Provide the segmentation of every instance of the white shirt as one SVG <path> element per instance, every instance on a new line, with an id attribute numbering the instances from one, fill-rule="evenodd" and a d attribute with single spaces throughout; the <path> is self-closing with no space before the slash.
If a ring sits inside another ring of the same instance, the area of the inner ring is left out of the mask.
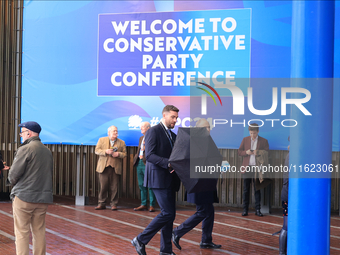
<path id="1" fill-rule="evenodd" d="M 144 148 L 144 138 L 146 137 L 143 137 L 140 148 L 139 156 L 143 156 Z"/>
<path id="2" fill-rule="evenodd" d="M 252 150 L 256 150 L 257 146 L 258 139 L 258 135 L 254 140 L 251 137 L 251 147 L 250 149 Z M 250 155 L 249 165 L 256 165 L 255 155 Z"/>
<path id="3" fill-rule="evenodd" d="M 164 122 L 164 119 L 161 120 L 164 127 L 165 127 L 167 134 L 168 132 L 169 137 L 168 137 L 170 141 L 172 148 L 173 146 L 173 142 L 172 135 L 170 133 L 171 130 L 168 128 L 167 127 Z"/>
<path id="4" fill-rule="evenodd" d="M 161 121 L 166 130 L 168 131 L 168 127 L 165 125 L 164 121 L 163 117 Z"/>
<path id="5" fill-rule="evenodd" d="M 111 148 L 115 147 L 114 146 L 114 144 L 116 140 L 113 140 L 115 141 L 110 140 Z"/>

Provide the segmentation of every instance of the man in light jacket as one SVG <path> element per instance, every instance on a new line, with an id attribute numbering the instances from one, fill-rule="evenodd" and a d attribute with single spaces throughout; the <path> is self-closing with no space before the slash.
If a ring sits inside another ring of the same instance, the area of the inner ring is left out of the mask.
<path id="1" fill-rule="evenodd" d="M 127 157 L 126 156 L 126 146 L 124 141 L 118 138 L 118 130 L 116 126 L 112 126 L 108 128 L 108 136 L 106 137 L 99 138 L 98 142 L 95 149 L 95 154 L 99 155 L 96 171 L 99 173 L 100 191 L 98 199 L 98 205 L 94 210 L 101 210 L 106 209 L 106 200 L 108 196 L 108 192 L 110 188 L 111 194 L 110 200 L 111 208 L 113 211 L 117 210 L 118 198 L 118 191 L 119 177 L 122 173 L 123 158 Z"/>
<path id="2" fill-rule="evenodd" d="M 23 142 L 16 151 L 12 166 L 9 168 L 8 180 L 13 187 L 11 192 L 11 196 L 13 209 L 14 227 L 16 239 L 16 254 L 29 254 L 29 237 L 31 228 L 33 240 L 33 254 L 38 255 L 46 254 L 45 223 L 45 217 L 48 205 L 53 202 L 52 184 L 53 164 L 53 159 L 51 151 L 45 146 L 41 142 L 39 135 L 41 128 L 38 122 L 30 121 L 20 124 L 21 130 L 20 136 Z"/>

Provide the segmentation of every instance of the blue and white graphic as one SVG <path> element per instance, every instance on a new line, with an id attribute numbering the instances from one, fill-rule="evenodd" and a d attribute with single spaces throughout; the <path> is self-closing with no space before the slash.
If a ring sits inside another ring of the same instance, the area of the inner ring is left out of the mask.
<path id="1" fill-rule="evenodd" d="M 191 79 L 208 78 L 209 84 L 213 86 L 219 79 L 230 78 L 250 78 L 250 47 L 251 9 L 236 9 L 230 10 L 148 13 L 118 14 L 105 14 L 99 15 L 98 69 L 98 96 L 190 96 L 190 86 L 195 86 Z M 246 91 L 248 83 L 240 89 Z"/>
<path id="2" fill-rule="evenodd" d="M 149 121 L 153 126 L 162 119 L 161 111 L 166 104 L 173 104 L 180 109 L 177 127 L 195 125 L 197 115 L 191 116 L 190 101 L 192 97 L 187 85 L 189 77 L 215 75 L 217 79 L 230 77 L 251 79 L 249 83 L 238 85 L 244 95 L 245 109 L 244 115 L 238 116 L 233 114 L 233 101 L 230 94 L 225 94 L 211 82 L 199 79 L 215 88 L 221 97 L 224 109 L 219 102 L 215 105 L 211 97 L 207 97 L 207 118 L 213 109 L 229 123 L 216 125 L 210 133 L 219 148 L 238 148 L 242 138 L 249 132 L 240 124 L 231 129 L 230 122 L 241 122 L 258 118 L 249 111 L 247 105 L 248 87 L 253 87 L 254 107 L 259 110 L 270 109 L 272 101 L 272 87 L 277 87 L 279 103 L 281 88 L 287 85 L 274 84 L 270 87 L 254 83 L 252 78 L 290 78 L 292 1 L 139 1 L 40 1 L 24 0 L 24 16 L 22 78 L 22 98 L 21 121 L 35 120 L 42 125 L 41 139 L 45 143 L 54 144 L 58 143 L 95 145 L 99 137 L 106 136 L 108 126 L 118 126 L 119 136 L 129 146 L 136 146 L 140 136 L 139 123 Z M 289 129 L 276 122 L 273 128 L 270 122 L 266 122 L 259 134 L 269 140 L 270 149 L 287 149 Z M 333 129 L 333 150 L 339 151 L 340 110 L 339 101 L 340 91 L 338 78 L 334 88 Z M 340 78 L 340 2 L 336 1 L 334 77 Z M 281 116 L 280 105 L 270 118 L 284 120 L 290 117 Z M 195 83 L 194 92 L 202 92 Z"/>

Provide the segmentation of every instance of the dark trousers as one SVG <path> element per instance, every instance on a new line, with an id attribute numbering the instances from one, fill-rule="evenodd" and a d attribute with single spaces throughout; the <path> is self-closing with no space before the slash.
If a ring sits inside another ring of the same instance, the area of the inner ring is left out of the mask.
<path id="1" fill-rule="evenodd" d="M 212 235 L 214 219 L 214 207 L 212 203 L 208 203 L 210 204 L 206 204 L 196 205 L 196 210 L 195 214 L 194 214 L 182 223 L 181 225 L 174 229 L 174 234 L 180 237 L 181 237 L 187 233 L 195 227 L 201 222 L 202 222 L 202 240 L 201 238 L 202 243 L 208 243 L 212 242 Z"/>
<path id="2" fill-rule="evenodd" d="M 99 173 L 100 190 L 98 198 L 98 205 L 105 206 L 105 203 L 108 196 L 108 192 L 110 189 L 111 194 L 110 201 L 110 205 L 113 206 L 117 206 L 118 202 L 118 191 L 119 177 L 120 176 L 115 173 L 115 169 L 110 166 L 107 166 L 102 173 Z"/>
<path id="3" fill-rule="evenodd" d="M 260 190 L 256 190 L 255 187 L 255 180 L 252 178 L 245 178 L 243 181 L 243 208 L 244 210 L 248 210 L 249 205 L 250 193 L 250 185 L 252 181 L 253 183 L 253 185 L 255 197 L 255 208 L 256 210 L 260 210 L 261 208 L 260 201 L 261 203 L 261 195 Z"/>
<path id="4" fill-rule="evenodd" d="M 176 208 L 175 191 L 170 188 L 166 189 L 152 189 L 155 195 L 159 206 L 162 212 L 156 216 L 149 224 L 142 233 L 138 234 L 138 240 L 144 244 L 147 245 L 149 242 L 158 231 L 161 230 L 161 239 L 160 252 L 172 253 L 172 244 L 171 240 L 173 227 L 173 222 L 175 218 L 176 214 Z"/>

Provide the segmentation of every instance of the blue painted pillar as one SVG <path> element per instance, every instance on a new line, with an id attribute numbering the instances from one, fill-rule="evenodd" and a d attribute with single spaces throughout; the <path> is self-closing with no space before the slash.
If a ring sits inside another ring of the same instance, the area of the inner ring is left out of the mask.
<path id="1" fill-rule="evenodd" d="M 332 130 L 333 59 L 334 55 L 334 15 L 335 5 L 334 1 L 317 0 L 293 1 L 291 60 L 291 86 L 308 89 L 311 94 L 310 102 L 303 104 L 312 115 L 307 117 L 298 107 L 292 106 L 291 118 L 297 120 L 298 125 L 290 130 L 290 163 L 293 167 L 290 173 L 288 210 L 288 254 L 309 254 L 325 255 L 330 253 L 330 218 L 331 178 Z M 305 96 L 300 92 L 300 96 L 292 95 L 292 97 L 300 98 Z M 318 163 L 321 167 L 322 172 L 318 173 Z M 291 173 L 295 167 L 296 172 Z M 305 170 L 310 170 L 307 174 Z M 315 164 L 314 173 L 313 168 Z"/>

